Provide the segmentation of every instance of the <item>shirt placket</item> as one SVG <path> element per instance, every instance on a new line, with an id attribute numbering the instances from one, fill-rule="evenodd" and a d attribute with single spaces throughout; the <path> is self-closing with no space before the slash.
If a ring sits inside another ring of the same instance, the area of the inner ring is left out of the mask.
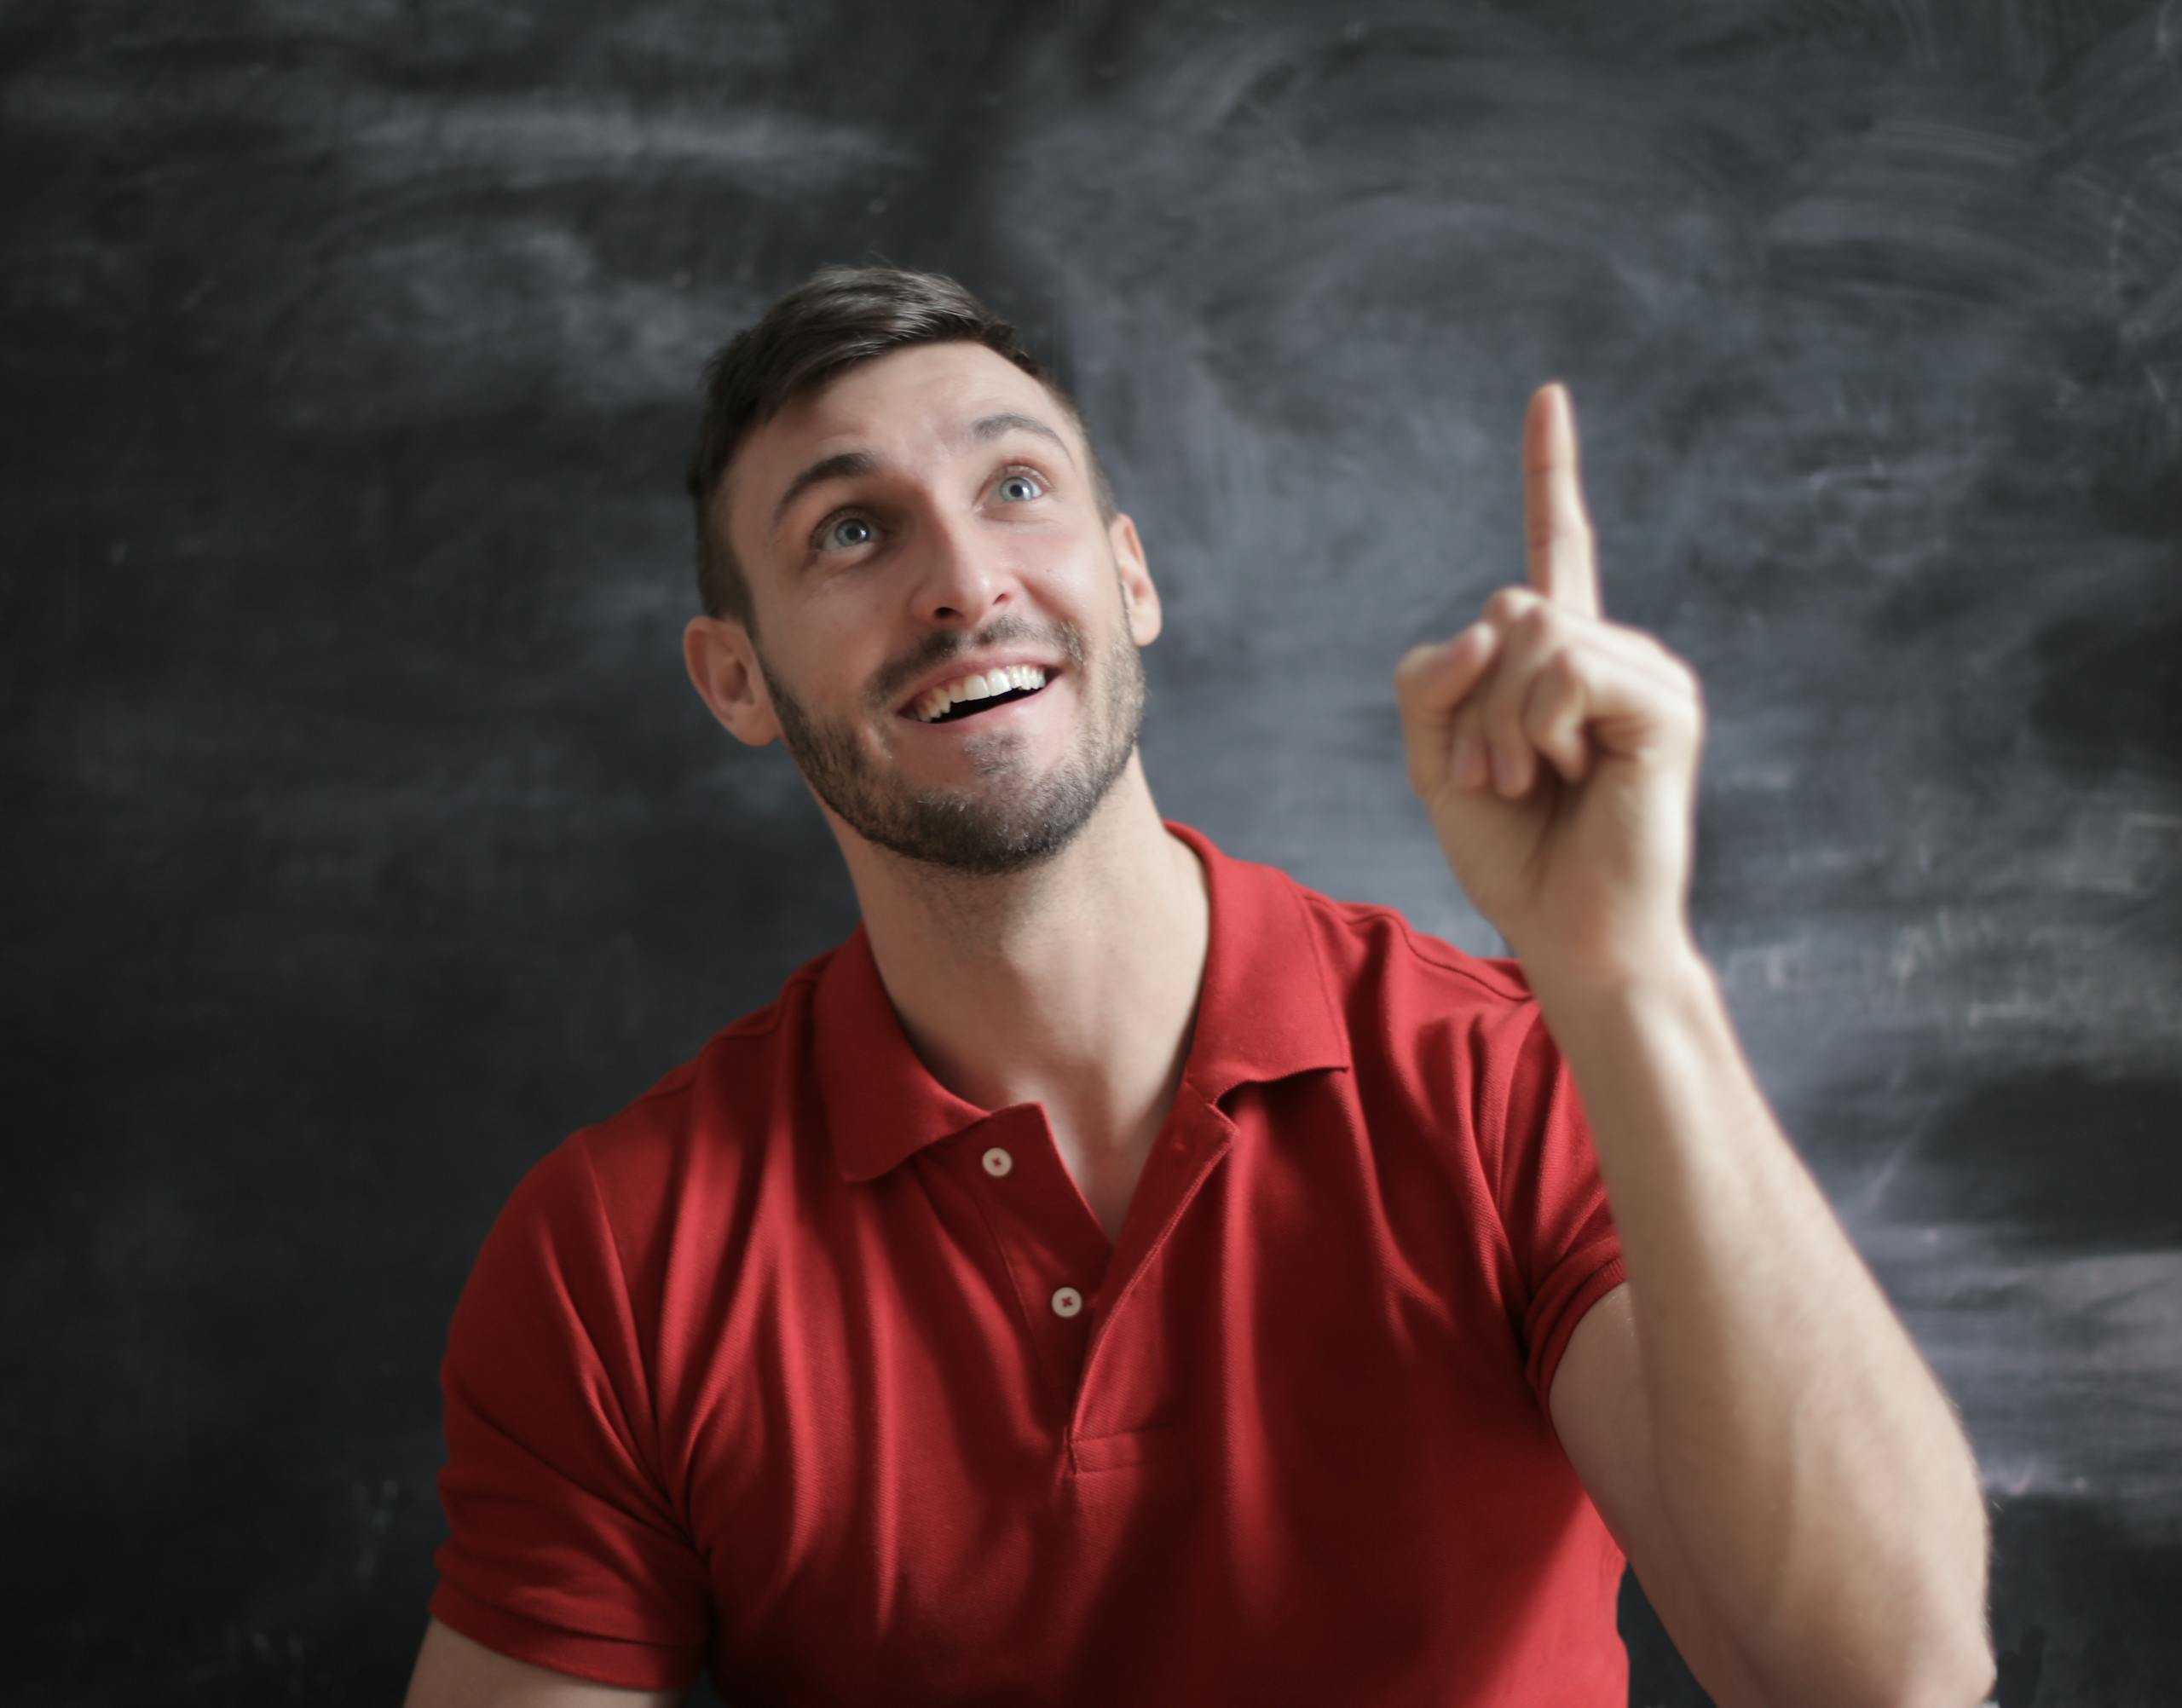
<path id="1" fill-rule="evenodd" d="M 1090 1336 L 1093 1307 L 1109 1263 L 1110 1249 L 1105 1233 L 1068 1175 L 1041 1107 L 1030 1105 L 1011 1111 L 984 1125 L 963 1152 L 973 1172 L 968 1188 L 977 1195 L 1000 1244 L 1003 1261 L 1062 1420 L 1073 1404 Z"/>
<path id="2" fill-rule="evenodd" d="M 1125 1439 L 1149 1423 L 1175 1398 L 1165 1391 L 1172 1376 L 1157 1345 L 1158 1317 L 1146 1295 L 1157 1257 L 1231 1140 L 1233 1128 L 1216 1110 L 1184 1093 L 1150 1152 L 1117 1243 L 1111 1243 L 1066 1169 L 1042 1109 L 1031 1105 L 985 1128 L 966 1151 L 977 1173 L 972 1183 L 996 1232 L 1013 1288 L 1052 1388 L 1074 1463 L 1096 1466 L 1128 1451 Z M 1095 1439 L 1100 1445 L 1089 1452 L 1077 1452 L 1079 1441 Z M 1150 1340 L 1140 1346 L 1130 1338 L 1140 1326 Z"/>
<path id="3" fill-rule="evenodd" d="M 1142 1174 L 1100 1290 L 1077 1386 L 1070 1435 L 1072 1458 L 1078 1470 L 1102 1469 L 1163 1454 L 1172 1447 L 1172 1422 L 1186 1398 L 1178 1389 L 1184 1375 L 1169 1355 L 1159 1293 L 1165 1271 L 1160 1258 L 1204 1196 L 1209 1180 L 1233 1140 L 1235 1127 L 1220 1111 L 1186 1086 L 1179 1096 Z"/>

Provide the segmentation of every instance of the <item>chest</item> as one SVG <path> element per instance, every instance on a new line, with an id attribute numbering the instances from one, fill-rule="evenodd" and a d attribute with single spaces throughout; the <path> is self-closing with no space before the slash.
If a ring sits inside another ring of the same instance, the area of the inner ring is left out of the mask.
<path id="1" fill-rule="evenodd" d="M 1065 1125 L 1056 1125 L 1053 1132 L 1053 1143 L 1065 1169 L 1110 1241 L 1118 1243 L 1126 1216 L 1151 1151 L 1160 1134 L 1151 1130 L 1119 1144 L 1087 1142 Z"/>
<path id="2" fill-rule="evenodd" d="M 1118 1667 L 1172 1681 L 1194 1663 L 1163 1642 L 1266 1660 L 1263 1695 L 1278 1696 L 1319 1659 L 1266 1642 L 1268 1630 L 1339 1649 L 1352 1695 L 1359 1653 L 1408 1667 L 1445 1665 L 1451 1600 L 1485 1561 L 1504 1572 L 1554 1543 L 1582 1502 L 1526 1384 L 1508 1278 L 1465 1232 L 1484 1225 L 1461 1180 L 1401 1159 L 1337 1106 L 1292 1126 L 1238 1123 L 1204 1104 L 1180 1105 L 1132 1165 L 1077 1168 L 1036 1106 L 927 1148 L 867 1193 L 828 1208 L 823 1266 L 769 1255 L 746 1261 L 713 1344 L 717 1367 L 686 1405 L 690 1514 L 714 1575 L 720 1674 L 756 1699 L 869 1699 L 889 1676 L 927 1681 L 932 1701 L 1057 1694 L 1103 1676 L 1117 1699 L 1138 1688 Z M 1391 1174 L 1414 1189 L 1391 1206 L 1379 1189 Z M 1209 1692 L 1233 1691 L 1236 1675 L 1213 1673 Z"/>

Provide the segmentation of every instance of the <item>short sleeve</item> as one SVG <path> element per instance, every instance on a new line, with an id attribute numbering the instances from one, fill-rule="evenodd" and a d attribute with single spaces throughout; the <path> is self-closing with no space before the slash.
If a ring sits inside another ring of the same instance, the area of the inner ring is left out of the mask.
<path id="1" fill-rule="evenodd" d="M 1525 1371 L 1550 1428 L 1550 1385 L 1567 1343 L 1590 1307 L 1626 1279 L 1619 1236 L 1612 1219 L 1589 1124 L 1571 1070 L 1534 1001 L 1523 1005 L 1527 1017 L 1511 1034 L 1515 1044 L 1501 1072 L 1490 1076 L 1503 1114 L 1494 1191 L 1502 1222 L 1527 1291 L 1524 1317 Z"/>
<path id="2" fill-rule="evenodd" d="M 437 1483 L 450 1533 L 434 1557 L 441 1578 L 429 1606 L 433 1617 L 501 1654 L 597 1682 L 651 1691 L 684 1688 L 695 1680 L 709 1634 L 710 1603 L 702 1561 L 661 1486 L 649 1382 L 615 1241 L 580 1132 L 540 1161 L 518 1184 L 488 1232 L 453 1313 L 442 1372 L 447 1459 Z"/>

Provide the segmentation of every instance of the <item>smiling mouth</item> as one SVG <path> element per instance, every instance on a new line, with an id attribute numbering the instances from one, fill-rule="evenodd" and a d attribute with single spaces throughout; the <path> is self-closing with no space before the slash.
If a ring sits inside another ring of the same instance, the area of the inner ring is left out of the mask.
<path id="1" fill-rule="evenodd" d="M 994 708 L 1030 697 L 1044 691 L 1042 686 L 1037 689 L 1011 689 L 1000 695 L 955 704 L 938 718 L 930 720 L 934 725 L 956 723 L 974 718 Z"/>
<path id="2" fill-rule="evenodd" d="M 987 712 L 1042 693 L 1059 674 L 1057 671 L 1048 671 L 1045 682 L 1034 688 L 1011 687 L 998 694 L 953 702 L 939 717 L 928 718 L 917 716 L 914 706 L 902 713 L 923 728 L 968 721 Z"/>

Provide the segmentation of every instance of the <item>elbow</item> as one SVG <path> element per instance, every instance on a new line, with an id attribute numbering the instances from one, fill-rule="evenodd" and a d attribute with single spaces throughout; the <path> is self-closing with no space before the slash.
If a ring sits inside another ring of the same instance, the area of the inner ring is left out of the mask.
<path id="1" fill-rule="evenodd" d="M 1970 1627 L 1958 1627 L 1948 1642 L 1935 1641 L 1920 1660 L 1914 1676 L 1885 1702 L 1882 1708 L 1979 1708 L 1994 1701 L 1997 1686 L 1997 1664 L 1988 1629 L 1982 1617 Z"/>
<path id="2" fill-rule="evenodd" d="M 1832 1665 L 1808 1653 L 1799 1664 L 1776 1665 L 1763 1676 L 1764 1687 L 1756 1699 L 1775 1708 L 1792 1703 L 1798 1708 L 1991 1708 L 1997 1686 L 1997 1665 L 1983 1613 L 1972 1619 L 1935 1618 L 1922 1623 L 1913 1642 L 1906 1630 L 1883 1648 L 1865 1640 L 1839 1641 L 1831 1647 Z"/>
<path id="3" fill-rule="evenodd" d="M 1922 1624 L 1924 1634 L 1903 1690 L 1894 1697 L 1888 1708 L 1977 1708 L 1994 1702 L 1999 1673 L 1988 1612 L 1991 1538 L 1981 1496 L 1974 1520 L 1963 1522 L 1964 1543 L 1943 1587 L 1933 1588 Z"/>
<path id="4" fill-rule="evenodd" d="M 1931 1624 L 1935 1634 L 1928 1675 L 1919 1681 L 1920 1693 L 1908 1699 L 1910 1708 L 1977 1708 L 1994 1703 L 1997 1696 L 1998 1670 L 1989 1610 L 1990 1535 L 1981 1500 L 1973 1550 L 1956 1578 L 1945 1613 L 1935 1613 Z"/>
<path id="5" fill-rule="evenodd" d="M 1908 1699 L 1907 1708 L 1984 1708 L 1994 1701 L 1997 1685 L 1997 1665 L 1991 1647 L 1981 1640 L 1954 1667 L 1924 1686 L 1919 1694 Z"/>

